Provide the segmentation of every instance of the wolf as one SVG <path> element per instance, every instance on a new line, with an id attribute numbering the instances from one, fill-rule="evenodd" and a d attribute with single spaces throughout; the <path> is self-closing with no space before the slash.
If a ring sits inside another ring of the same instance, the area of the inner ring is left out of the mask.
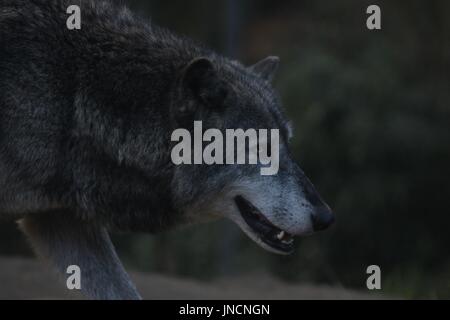
<path id="1" fill-rule="evenodd" d="M 81 31 L 66 28 L 67 8 L 73 0 L 3 0 L 0 5 L 0 219 L 17 221 L 38 255 L 50 261 L 62 275 L 70 264 L 80 266 L 83 292 L 90 299 L 140 299 L 139 294 L 120 262 L 109 237 L 110 232 L 159 232 L 179 226 L 224 217 L 232 220 L 254 241 L 271 252 L 286 254 L 293 252 L 293 237 L 306 235 L 328 228 L 334 221 L 334 215 L 294 160 L 288 148 L 292 131 L 283 113 L 280 99 L 270 83 L 279 65 L 279 58 L 271 56 L 251 66 L 245 66 L 185 37 L 178 36 L 134 14 L 124 6 L 112 1 L 79 0 L 82 17 Z M 280 130 L 279 170 L 276 175 L 262 177 L 259 173 L 260 165 L 174 165 L 171 161 L 171 133 L 177 128 L 192 128 L 194 121 L 202 121 L 204 128 L 274 128 Z"/>

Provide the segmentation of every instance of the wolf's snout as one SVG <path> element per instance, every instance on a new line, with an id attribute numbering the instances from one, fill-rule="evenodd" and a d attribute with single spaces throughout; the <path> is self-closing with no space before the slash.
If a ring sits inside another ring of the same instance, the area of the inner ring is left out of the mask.
<path id="1" fill-rule="evenodd" d="M 298 167 L 297 169 L 297 176 L 304 192 L 304 196 L 313 208 L 311 215 L 312 226 L 314 231 L 319 231 L 324 230 L 331 226 L 335 222 L 335 217 L 328 205 L 324 202 L 312 183 L 304 174 Z"/>
<path id="2" fill-rule="evenodd" d="M 311 217 L 314 231 L 319 231 L 324 230 L 331 226 L 334 222 L 335 221 L 335 217 L 333 213 L 328 206 L 324 205 L 318 207 L 312 215 Z"/>

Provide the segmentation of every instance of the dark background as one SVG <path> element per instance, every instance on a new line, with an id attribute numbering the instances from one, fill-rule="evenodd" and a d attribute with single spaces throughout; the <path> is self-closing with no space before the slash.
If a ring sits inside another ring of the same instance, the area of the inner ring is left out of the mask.
<path id="1" fill-rule="evenodd" d="M 296 128 L 292 146 L 298 161 L 337 215 L 337 224 L 327 232 L 297 241 L 298 249 L 293 256 L 281 257 L 263 251 L 229 222 L 221 221 L 154 236 L 143 235 L 117 236 L 115 240 L 120 256 L 134 269 L 195 278 L 206 281 L 219 277 L 260 272 L 267 273 L 289 283 L 313 283 L 365 289 L 367 265 L 375 264 L 381 267 L 383 293 L 406 298 L 450 298 L 450 181 L 450 1 L 307 1 L 229 0 L 161 1 L 131 0 L 127 2 L 142 15 L 150 17 L 158 24 L 201 41 L 220 52 L 238 59 L 249 65 L 268 55 L 279 55 L 282 63 L 275 85 L 281 94 L 288 115 Z M 0 226 L 0 255 L 32 255 L 24 239 L 13 224 Z M 382 12 L 382 30 L 371 31 L 366 28 L 366 7 L 371 4 L 380 5 Z"/>

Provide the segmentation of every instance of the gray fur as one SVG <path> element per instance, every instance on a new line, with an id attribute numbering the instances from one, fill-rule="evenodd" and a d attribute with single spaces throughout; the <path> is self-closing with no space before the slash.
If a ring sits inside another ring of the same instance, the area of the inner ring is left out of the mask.
<path id="1" fill-rule="evenodd" d="M 295 235 L 312 233 L 312 221 L 319 211 L 326 207 L 289 153 L 288 141 L 290 129 L 281 109 L 281 104 L 269 81 L 275 71 L 279 61 L 273 57 L 250 68 L 217 54 L 205 47 L 138 18 L 127 9 L 107 1 L 80 0 L 82 9 L 82 30 L 72 31 L 66 28 L 66 8 L 74 1 L 64 0 L 3 0 L 0 5 L 0 218 L 23 220 L 23 229 L 39 254 L 51 260 L 60 272 L 64 272 L 68 265 L 77 264 L 83 269 L 84 291 L 88 297 L 96 299 L 133 299 L 139 296 L 116 256 L 107 232 L 159 232 L 182 224 L 219 216 L 232 219 L 253 239 L 268 249 L 242 220 L 233 201 L 233 196 L 242 195 L 251 200 L 273 224 Z M 280 171 L 277 176 L 261 177 L 258 166 L 245 165 L 215 166 L 174 166 L 170 160 L 170 136 L 173 130 L 181 127 L 191 129 L 194 120 L 203 120 L 203 128 L 278 128 L 281 134 Z"/>

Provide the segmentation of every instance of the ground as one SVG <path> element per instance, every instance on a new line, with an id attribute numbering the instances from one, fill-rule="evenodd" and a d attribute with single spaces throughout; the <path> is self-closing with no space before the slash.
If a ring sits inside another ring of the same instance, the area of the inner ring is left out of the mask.
<path id="1" fill-rule="evenodd" d="M 183 279 L 165 275 L 131 272 L 132 277 L 144 299 L 259 299 L 372 299 L 381 297 L 370 293 L 354 291 L 342 288 L 302 284 L 289 285 L 265 275 L 242 276 L 230 278 L 224 278 L 211 282 L 201 282 L 197 280 Z M 0 258 L 0 299 L 78 299 L 82 297 L 74 292 L 69 292 L 50 268 L 40 261 L 20 258 Z"/>

